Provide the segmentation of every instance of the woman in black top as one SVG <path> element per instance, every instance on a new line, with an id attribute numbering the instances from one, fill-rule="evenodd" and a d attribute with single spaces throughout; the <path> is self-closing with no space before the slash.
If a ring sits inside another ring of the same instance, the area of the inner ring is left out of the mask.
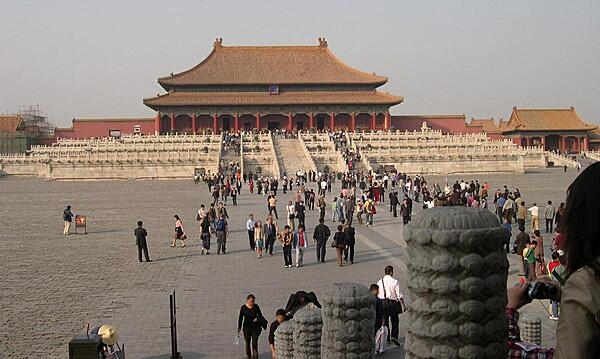
<path id="1" fill-rule="evenodd" d="M 336 245 L 336 252 L 337 256 L 338 264 L 341 268 L 342 264 L 342 259 L 344 250 L 346 247 L 345 234 L 343 230 L 343 226 L 338 224 L 337 231 L 334 235 L 334 242 Z"/>
<path id="2" fill-rule="evenodd" d="M 210 246 L 211 236 L 210 232 L 211 224 L 207 215 L 202 220 L 201 225 L 200 223 L 201 231 L 202 249 L 201 254 L 210 254 L 209 249 L 210 251 Z"/>
<path id="3" fill-rule="evenodd" d="M 243 334 L 245 342 L 246 355 L 248 359 L 258 359 L 258 341 L 261 331 L 261 326 L 266 327 L 266 319 L 264 319 L 259 306 L 255 302 L 255 297 L 253 294 L 249 294 L 244 305 L 241 306 L 238 321 L 238 334 L 243 327 Z"/>

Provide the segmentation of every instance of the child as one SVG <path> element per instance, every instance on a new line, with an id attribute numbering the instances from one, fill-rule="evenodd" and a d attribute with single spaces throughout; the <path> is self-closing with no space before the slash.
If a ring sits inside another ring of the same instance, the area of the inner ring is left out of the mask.
<path id="1" fill-rule="evenodd" d="M 274 344 L 275 336 L 275 332 L 279 325 L 286 320 L 286 313 L 284 309 L 277 309 L 276 314 L 275 321 L 272 322 L 270 326 L 269 334 L 268 339 L 273 359 L 277 358 L 277 354 L 276 353 Z"/>
<path id="2" fill-rule="evenodd" d="M 535 269 L 536 259 L 535 253 L 535 249 L 537 245 L 537 240 L 533 240 L 528 244 L 523 251 L 523 258 L 527 265 L 527 270 L 526 268 L 527 276 L 527 281 L 534 282 L 537 278 Z"/>
<path id="3" fill-rule="evenodd" d="M 547 265 L 548 276 L 552 279 L 557 280 L 561 285 L 564 280 L 564 274 L 566 269 L 563 263 L 565 258 L 564 253 L 561 249 L 552 253 L 552 260 Z M 558 320 L 559 312 L 559 302 L 554 301 L 550 299 L 552 315 L 548 319 L 554 320 Z"/>

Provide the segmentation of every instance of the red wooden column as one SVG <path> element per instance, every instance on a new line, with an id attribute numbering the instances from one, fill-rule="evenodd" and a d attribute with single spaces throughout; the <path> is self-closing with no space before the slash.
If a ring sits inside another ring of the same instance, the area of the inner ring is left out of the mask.
<path id="1" fill-rule="evenodd" d="M 195 113 L 193 113 L 192 116 L 192 130 L 193 134 L 196 134 L 197 130 L 197 126 L 196 121 L 197 123 L 197 118 Z"/>
<path id="2" fill-rule="evenodd" d="M 376 113 L 374 112 L 372 112 L 371 125 L 371 130 L 375 130 L 376 128 Z"/>
<path id="3" fill-rule="evenodd" d="M 545 141 L 545 135 L 541 135 L 543 136 L 539 136 L 541 137 L 541 141 L 542 147 L 544 151 L 546 150 Z"/>
<path id="4" fill-rule="evenodd" d="M 259 130 L 260 130 L 260 113 L 256 113 L 256 129 Z"/>
<path id="5" fill-rule="evenodd" d="M 390 128 L 390 115 L 389 111 L 385 113 L 385 116 L 384 129 L 387 130 Z"/>
<path id="6" fill-rule="evenodd" d="M 589 146 L 589 139 L 586 135 L 583 139 L 583 149 L 581 150 L 587 151 Z"/>
<path id="7" fill-rule="evenodd" d="M 293 129 L 293 117 L 291 111 L 288 115 L 288 131 L 290 131 L 290 133 Z"/>
<path id="8" fill-rule="evenodd" d="M 351 115 L 350 131 L 353 132 L 355 132 L 356 124 L 356 116 L 355 112 L 352 112 Z"/>
<path id="9" fill-rule="evenodd" d="M 170 116 L 170 127 L 171 131 L 175 130 L 175 118 L 174 113 L 171 113 Z"/>
<path id="10" fill-rule="evenodd" d="M 213 134 L 217 134 L 217 124 L 218 118 L 216 113 L 213 113 Z"/>
<path id="11" fill-rule="evenodd" d="M 309 127 L 310 129 L 314 128 L 314 115 L 312 111 L 309 115 Z"/>
<path id="12" fill-rule="evenodd" d="M 160 112 L 157 112 L 157 114 L 155 120 L 155 135 L 161 134 L 160 133 L 160 125 L 161 117 Z"/>
<path id="13" fill-rule="evenodd" d="M 234 127 L 236 134 L 239 130 L 239 116 L 237 112 L 236 111 L 234 118 Z"/>
<path id="14" fill-rule="evenodd" d="M 565 136 L 560 136 L 560 146 L 559 146 L 561 153 L 565 153 L 564 152 L 566 148 Z"/>
<path id="15" fill-rule="evenodd" d="M 335 115 L 333 111 L 332 111 L 330 115 L 330 130 L 333 131 L 335 130 Z"/>

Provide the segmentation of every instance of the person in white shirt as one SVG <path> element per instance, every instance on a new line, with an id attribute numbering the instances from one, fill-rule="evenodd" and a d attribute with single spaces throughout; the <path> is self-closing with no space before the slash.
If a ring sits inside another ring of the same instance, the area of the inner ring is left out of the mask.
<path id="1" fill-rule="evenodd" d="M 387 341 L 392 341 L 394 344 L 399 345 L 398 339 L 399 333 L 399 314 L 405 310 L 405 304 L 403 295 L 400 290 L 399 282 L 393 277 L 393 266 L 389 265 L 384 268 L 385 275 L 377 283 L 379 290 L 378 297 L 383 301 L 384 311 L 384 320 L 388 326 L 391 324 L 390 337 Z"/>
<path id="2" fill-rule="evenodd" d="M 206 216 L 207 214 L 205 210 L 205 206 L 203 203 L 200 207 L 199 211 L 198 209 L 197 221 L 201 222 Z"/>
<path id="3" fill-rule="evenodd" d="M 255 222 L 253 218 L 253 214 L 251 213 L 250 212 L 246 225 L 248 233 L 249 245 L 251 250 L 255 251 L 256 247 L 255 238 L 254 239 L 255 233 L 254 235 L 255 226 Z"/>
<path id="4" fill-rule="evenodd" d="M 286 207 L 287 225 L 291 227 L 290 228 L 293 232 L 295 229 L 295 219 L 296 215 L 295 206 L 292 201 L 289 201 L 287 206 Z"/>
<path id="5" fill-rule="evenodd" d="M 539 208 L 536 203 L 533 203 L 532 208 L 531 206 L 528 210 L 531 214 L 532 219 L 531 228 L 531 232 L 534 232 L 535 230 L 539 230 Z"/>

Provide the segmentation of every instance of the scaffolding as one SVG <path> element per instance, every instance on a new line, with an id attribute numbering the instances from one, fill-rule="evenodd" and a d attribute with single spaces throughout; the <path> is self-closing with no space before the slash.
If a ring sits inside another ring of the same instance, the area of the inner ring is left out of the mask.
<path id="1" fill-rule="evenodd" d="M 21 117 L 22 122 L 21 123 L 20 128 L 27 136 L 41 138 L 46 138 L 53 137 L 54 135 L 55 126 L 47 121 L 47 116 L 40 110 L 39 105 L 20 105 L 18 109 L 17 115 Z"/>

